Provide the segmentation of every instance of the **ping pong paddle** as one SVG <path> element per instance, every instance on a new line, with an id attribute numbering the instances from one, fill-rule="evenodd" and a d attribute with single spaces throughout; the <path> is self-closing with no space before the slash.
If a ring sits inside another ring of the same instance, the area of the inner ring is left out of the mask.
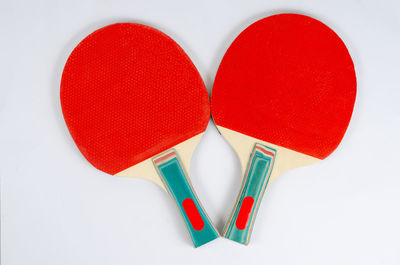
<path id="1" fill-rule="evenodd" d="M 211 112 L 219 131 L 230 144 L 238 155 L 242 166 L 243 180 L 232 214 L 224 229 L 223 236 L 243 244 L 248 244 L 258 209 L 265 190 L 268 184 L 279 175 L 290 169 L 311 164 L 324 159 L 336 149 L 344 135 L 352 115 L 356 94 L 356 78 L 353 62 L 345 45 L 335 32 L 321 22 L 307 16 L 294 14 L 279 14 L 259 20 L 248 27 L 235 39 L 225 54 L 217 72 L 211 96 Z"/>
<path id="2" fill-rule="evenodd" d="M 139 177 L 149 179 L 164 188 L 173 198 L 181 213 L 194 245 L 197 247 L 217 238 L 218 234 L 199 201 L 188 177 L 191 157 L 194 150 L 205 130 L 210 118 L 210 108 L 208 95 L 201 77 L 190 59 L 175 41 L 158 30 L 144 25 L 132 23 L 118 23 L 96 30 L 79 43 L 67 60 L 62 76 L 60 94 L 63 115 L 71 136 L 82 154 L 94 167 L 108 174 L 127 177 Z"/>

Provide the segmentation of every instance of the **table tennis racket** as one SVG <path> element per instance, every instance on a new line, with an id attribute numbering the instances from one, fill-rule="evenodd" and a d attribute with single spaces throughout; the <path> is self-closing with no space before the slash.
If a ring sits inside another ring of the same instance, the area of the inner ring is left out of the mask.
<path id="1" fill-rule="evenodd" d="M 143 25 L 131 23 L 120 23 L 107 26 L 93 32 L 78 44 L 69 57 L 63 71 L 60 90 L 60 96 L 63 115 L 71 136 L 82 154 L 94 167 L 108 174 L 127 177 L 139 177 L 151 180 L 166 190 L 174 200 L 181 213 L 195 247 L 199 246 L 217 238 L 218 234 L 198 199 L 189 179 L 188 174 L 192 154 L 207 126 L 210 116 L 209 98 L 204 84 L 197 70 L 187 55 L 174 40 L 156 29 Z M 145 203 L 145 198 L 139 203 Z"/>
<path id="2" fill-rule="evenodd" d="M 223 236 L 243 244 L 248 244 L 258 209 L 266 187 L 277 176 L 290 169 L 311 164 L 324 159 L 336 149 L 344 135 L 352 114 L 356 93 L 356 78 L 353 62 L 345 45 L 335 32 L 321 22 L 307 16 L 294 14 L 279 14 L 259 20 L 244 30 L 233 42 L 224 56 L 217 72 L 211 96 L 211 109 L 213 118 L 219 131 L 230 144 L 238 155 L 242 166 L 243 180 L 238 197 L 231 216 L 224 229 Z"/>

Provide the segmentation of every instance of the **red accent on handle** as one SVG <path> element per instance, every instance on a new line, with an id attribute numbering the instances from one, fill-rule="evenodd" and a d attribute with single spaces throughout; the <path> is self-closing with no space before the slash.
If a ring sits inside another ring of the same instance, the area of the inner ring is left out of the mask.
<path id="1" fill-rule="evenodd" d="M 252 210 L 254 202 L 254 200 L 252 197 L 248 196 L 243 199 L 239 213 L 236 221 L 236 225 L 237 229 L 242 230 L 244 230 L 245 229 L 247 225 L 249 220 L 250 214 Z"/>
<path id="2" fill-rule="evenodd" d="M 186 198 L 182 203 L 183 208 L 194 230 L 199 231 L 203 229 L 205 225 L 199 212 L 193 200 L 189 198 Z"/>

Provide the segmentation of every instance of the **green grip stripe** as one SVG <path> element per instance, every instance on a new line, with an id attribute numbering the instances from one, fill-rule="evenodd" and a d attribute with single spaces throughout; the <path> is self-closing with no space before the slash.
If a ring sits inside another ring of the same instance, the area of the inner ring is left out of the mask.
<path id="1" fill-rule="evenodd" d="M 276 150 L 260 144 L 255 144 L 251 155 L 242 185 L 241 191 L 236 202 L 232 215 L 225 227 L 224 237 L 225 237 L 243 244 L 248 244 L 256 215 L 262 198 L 271 174 L 276 154 Z M 254 199 L 254 203 L 249 215 L 248 222 L 244 229 L 238 229 L 235 225 L 242 205 L 243 199 L 247 197 L 250 197 Z"/>
<path id="2" fill-rule="evenodd" d="M 197 247 L 217 238 L 219 236 L 218 233 L 212 224 L 209 218 L 202 207 L 196 195 L 179 158 L 177 153 L 173 150 L 156 158 L 153 161 L 158 173 L 170 195 L 175 201 L 182 215 L 194 245 Z M 195 230 L 183 206 L 183 201 L 190 198 L 193 202 L 204 223 L 204 227 L 199 230 Z"/>

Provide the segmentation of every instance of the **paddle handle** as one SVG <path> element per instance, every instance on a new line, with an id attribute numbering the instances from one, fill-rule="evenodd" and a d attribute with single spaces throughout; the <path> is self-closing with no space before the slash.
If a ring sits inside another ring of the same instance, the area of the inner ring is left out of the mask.
<path id="1" fill-rule="evenodd" d="M 249 160 L 247 168 L 243 179 L 242 186 L 232 213 L 225 227 L 223 235 L 224 237 L 240 243 L 247 245 L 249 241 L 258 209 L 265 190 L 268 184 L 269 180 L 274 164 L 276 154 L 276 150 L 260 144 L 255 144 Z"/>
<path id="2" fill-rule="evenodd" d="M 219 237 L 219 235 L 202 206 L 198 198 L 197 197 L 182 163 L 177 153 L 174 149 L 172 149 L 153 159 L 154 165 L 166 189 L 174 200 L 179 209 L 195 247 L 198 247 Z"/>

